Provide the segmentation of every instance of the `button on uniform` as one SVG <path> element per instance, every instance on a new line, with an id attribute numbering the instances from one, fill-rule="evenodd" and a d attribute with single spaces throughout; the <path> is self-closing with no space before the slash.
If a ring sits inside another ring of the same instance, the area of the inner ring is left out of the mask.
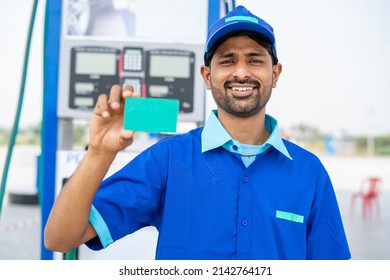
<path id="1" fill-rule="evenodd" d="M 252 205 L 252 196 L 251 198 L 252 190 L 251 185 L 249 181 L 248 171 L 246 168 L 241 175 L 241 180 L 239 188 L 238 206 L 237 221 L 237 247 L 236 247 L 238 259 L 245 259 L 249 256 L 251 249 L 251 243 L 252 235 L 251 237 L 253 223 L 251 223 L 252 219 L 252 213 L 250 205 Z"/>

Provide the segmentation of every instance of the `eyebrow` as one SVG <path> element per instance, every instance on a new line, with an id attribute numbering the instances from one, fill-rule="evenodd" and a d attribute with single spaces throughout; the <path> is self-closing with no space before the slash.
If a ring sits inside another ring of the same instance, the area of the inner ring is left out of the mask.
<path id="1" fill-rule="evenodd" d="M 250 57 L 256 56 L 259 56 L 264 57 L 262 56 L 267 56 L 268 53 L 266 52 L 261 51 L 259 52 L 251 52 L 244 55 Z M 234 57 L 235 55 L 235 53 L 221 53 L 223 54 L 218 54 L 217 57 L 220 58 L 227 58 Z"/>

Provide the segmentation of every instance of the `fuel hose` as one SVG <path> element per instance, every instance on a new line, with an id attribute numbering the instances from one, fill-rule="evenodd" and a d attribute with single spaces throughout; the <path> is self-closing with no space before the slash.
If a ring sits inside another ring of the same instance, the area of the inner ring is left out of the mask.
<path id="1" fill-rule="evenodd" d="M 1 216 L 4 197 L 5 193 L 8 174 L 11 161 L 12 157 L 13 150 L 18 132 L 19 123 L 22 110 L 23 101 L 24 97 L 26 80 L 28 67 L 30 48 L 35 18 L 37 12 L 38 0 L 35 0 L 33 4 L 32 12 L 30 20 L 25 49 L 25 54 L 24 59 L 22 76 L 19 95 L 15 117 L 8 145 L 7 151 L 6 158 L 3 170 L 1 183 L 0 188 L 0 219 L 1 221 Z"/>

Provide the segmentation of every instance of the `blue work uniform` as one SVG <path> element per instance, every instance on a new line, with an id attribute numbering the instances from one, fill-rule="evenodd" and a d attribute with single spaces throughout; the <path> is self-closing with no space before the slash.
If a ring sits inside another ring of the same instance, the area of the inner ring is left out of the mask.
<path id="1" fill-rule="evenodd" d="M 333 187 L 327 172 L 316 156 L 300 147 L 280 137 L 277 121 L 267 114 L 265 120 L 265 125 L 270 134 L 269 140 L 260 147 L 244 145 L 232 139 L 217 118 L 216 112 L 212 112 L 204 127 L 194 129 L 185 134 L 168 137 L 151 146 L 114 174 L 103 181 L 94 199 L 90 221 L 99 236 L 85 243 L 90 249 L 99 250 L 145 226 L 155 226 L 159 233 L 155 259 L 350 259 L 350 253 Z M 248 151 L 255 151 L 253 156 Z"/>

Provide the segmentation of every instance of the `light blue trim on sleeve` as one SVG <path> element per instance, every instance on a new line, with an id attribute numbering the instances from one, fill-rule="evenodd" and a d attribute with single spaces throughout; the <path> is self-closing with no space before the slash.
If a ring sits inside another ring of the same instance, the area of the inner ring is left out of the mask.
<path id="1" fill-rule="evenodd" d="M 104 248 L 114 242 L 110 232 L 107 225 L 102 217 L 96 208 L 92 205 L 89 221 L 92 225 L 97 233 L 98 236 L 103 247 Z"/>

